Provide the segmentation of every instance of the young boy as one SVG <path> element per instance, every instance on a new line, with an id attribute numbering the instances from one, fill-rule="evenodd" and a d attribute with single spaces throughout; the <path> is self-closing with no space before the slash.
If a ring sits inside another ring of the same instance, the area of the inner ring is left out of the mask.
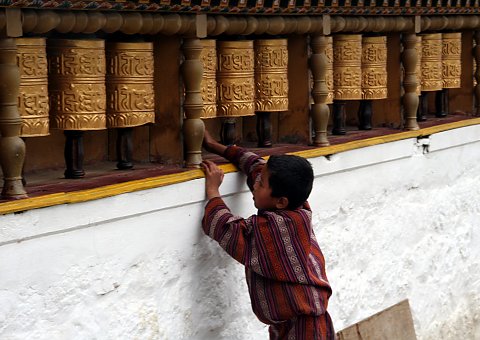
<path id="1" fill-rule="evenodd" d="M 206 178 L 206 194 L 208 199 L 202 224 L 206 234 L 218 242 L 223 249 L 236 260 L 245 265 L 247 282 L 253 310 L 261 322 L 270 325 L 269 329 L 270 339 L 303 339 L 307 340 L 324 339 L 334 339 L 333 325 L 327 310 L 328 301 L 331 291 L 326 275 L 324 258 L 318 245 L 312 228 L 310 207 L 306 201 L 312 189 L 313 177 L 312 167 L 306 159 L 293 155 L 271 156 L 267 162 L 257 155 L 237 146 L 225 146 L 215 141 L 206 130 L 203 146 L 206 150 L 225 157 L 247 175 L 247 183 L 253 194 L 253 200 L 259 213 L 246 219 L 233 215 L 220 196 L 219 188 L 223 180 L 223 171 L 210 161 L 204 161 L 203 165 Z"/>

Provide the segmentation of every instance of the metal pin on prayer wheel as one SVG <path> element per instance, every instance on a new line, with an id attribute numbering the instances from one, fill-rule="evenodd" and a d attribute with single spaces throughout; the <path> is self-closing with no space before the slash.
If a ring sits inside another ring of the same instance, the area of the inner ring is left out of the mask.
<path id="1" fill-rule="evenodd" d="M 218 61 L 217 84 L 218 91 L 217 116 L 225 118 L 221 135 L 223 144 L 234 144 L 235 140 L 235 123 L 232 118 L 237 117 L 255 115 L 255 104 L 254 99 L 255 95 L 254 76 L 254 56 L 253 41 L 222 41 L 217 44 Z"/>
<path id="2" fill-rule="evenodd" d="M 49 73 L 49 86 L 51 117 L 50 123 L 52 128 L 63 130 L 66 137 L 65 150 L 65 159 L 66 165 L 65 178 L 82 178 L 85 174 L 83 167 L 83 131 L 106 129 L 105 59 L 104 41 L 95 39 L 87 40 L 52 39 L 47 42 Z"/>
<path id="3" fill-rule="evenodd" d="M 288 43 L 286 39 L 270 39 L 268 40 L 256 40 L 254 44 L 255 56 L 255 65 L 254 69 L 255 75 L 255 109 L 257 117 L 257 122 L 256 129 L 259 147 L 272 147 L 271 134 L 271 112 L 288 111 Z"/>
<path id="4" fill-rule="evenodd" d="M 341 135 L 346 134 L 345 122 L 346 118 L 345 108 L 346 100 L 358 100 L 362 99 L 361 82 L 361 65 L 362 35 L 337 35 L 333 37 L 333 81 L 334 85 L 333 124 L 333 128 L 332 133 L 336 135 Z"/>
<path id="5" fill-rule="evenodd" d="M 154 105 L 154 71 L 153 44 L 148 42 L 116 42 L 106 44 L 106 63 L 107 127 L 117 129 L 117 140 L 116 145 L 118 169 L 129 169 L 133 167 L 132 158 L 133 148 L 132 133 L 134 127 L 154 122 L 155 118 Z"/>

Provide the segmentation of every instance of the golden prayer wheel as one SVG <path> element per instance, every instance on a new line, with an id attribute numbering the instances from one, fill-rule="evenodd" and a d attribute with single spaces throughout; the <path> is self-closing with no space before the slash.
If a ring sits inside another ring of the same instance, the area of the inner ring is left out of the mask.
<path id="1" fill-rule="evenodd" d="M 223 41 L 218 43 L 218 66 L 217 79 L 218 95 L 217 116 L 230 117 L 255 115 L 255 106 L 254 99 L 255 95 L 254 74 L 254 56 L 253 41 Z"/>
<path id="2" fill-rule="evenodd" d="M 442 58 L 443 88 L 459 88 L 461 85 L 461 33 L 442 33 Z"/>
<path id="3" fill-rule="evenodd" d="M 441 90 L 443 86 L 442 67 L 442 33 L 436 33 L 434 34 L 426 34 L 422 35 L 422 50 L 421 73 L 421 91 L 436 91 Z"/>
<path id="4" fill-rule="evenodd" d="M 337 35 L 333 37 L 333 74 L 334 96 L 334 100 L 353 100 L 362 99 L 362 82 L 361 73 L 362 39 L 362 35 Z"/>
<path id="5" fill-rule="evenodd" d="M 217 88 L 216 79 L 217 63 L 216 40 L 207 39 L 205 40 L 201 40 L 203 47 L 200 58 L 201 58 L 203 67 L 203 77 L 201 82 L 201 86 L 203 105 L 202 115 L 201 118 L 209 118 L 216 117 L 217 113 Z"/>
<path id="6" fill-rule="evenodd" d="M 106 123 L 105 52 L 104 41 L 95 39 L 87 40 L 48 39 L 49 86 L 51 115 L 51 124 L 53 128 L 65 130 L 98 130 L 106 128 Z"/>
<path id="7" fill-rule="evenodd" d="M 45 38 L 16 38 L 17 50 L 17 64 L 19 68 L 20 76 L 18 107 L 22 122 L 20 134 L 21 137 L 27 137 L 44 136 L 49 135 L 49 119 L 48 86 L 48 73 L 46 47 L 46 42 Z"/>
<path id="8" fill-rule="evenodd" d="M 333 93 L 334 88 L 333 65 L 333 41 L 332 36 L 327 36 L 329 37 L 326 37 L 327 42 L 327 46 L 326 47 L 325 52 L 328 62 L 326 69 L 326 73 L 325 77 L 328 90 L 328 96 L 327 94 L 326 104 L 331 104 L 333 103 L 334 95 L 334 91 Z"/>
<path id="9" fill-rule="evenodd" d="M 153 123 L 155 119 L 154 104 L 154 71 L 153 44 L 149 42 L 114 42 L 106 44 L 106 68 L 107 126 L 110 128 L 120 128 L 140 126 L 149 123 Z"/>
<path id="10" fill-rule="evenodd" d="M 255 56 L 255 65 L 254 69 L 255 75 L 255 89 L 256 93 L 255 100 L 255 110 L 261 112 L 265 112 L 284 111 L 288 110 L 288 44 L 286 39 L 270 39 L 268 40 L 256 40 L 254 44 Z"/>
<path id="11" fill-rule="evenodd" d="M 422 72 L 422 62 L 421 64 L 422 58 L 422 37 L 419 35 L 416 36 L 417 40 L 415 46 L 415 50 L 417 54 L 416 72 L 417 80 L 417 84 L 416 91 L 417 95 L 421 95 L 421 91 L 422 85 L 421 86 Z"/>
<path id="12" fill-rule="evenodd" d="M 370 100 L 387 98 L 387 41 L 385 36 L 379 36 L 377 37 L 364 37 L 362 41 L 362 54 L 361 61 L 362 83 L 362 99 Z"/>

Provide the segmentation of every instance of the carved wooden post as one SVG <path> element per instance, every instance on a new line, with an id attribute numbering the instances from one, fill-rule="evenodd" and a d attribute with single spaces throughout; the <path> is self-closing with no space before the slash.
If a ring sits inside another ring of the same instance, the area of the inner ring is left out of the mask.
<path id="1" fill-rule="evenodd" d="M 476 108 L 475 114 L 476 116 L 480 116 L 480 31 L 475 31 L 474 36 L 476 45 L 475 45 L 474 49 L 475 65 L 476 63 L 475 75 L 476 85 L 474 90 L 475 96 L 475 110 Z"/>
<path id="2" fill-rule="evenodd" d="M 327 130 L 329 115 L 330 113 L 328 105 L 326 104 L 328 93 L 328 89 L 326 81 L 326 74 L 328 59 L 325 53 L 327 45 L 327 40 L 325 36 L 321 35 L 312 36 L 310 44 L 312 50 L 312 54 L 310 58 L 310 67 L 312 72 L 313 80 L 312 97 L 314 102 L 311 106 L 311 113 L 315 134 L 313 142 L 314 146 L 328 146 L 329 144 L 327 137 Z"/>
<path id="3" fill-rule="evenodd" d="M 403 42 L 404 50 L 402 54 L 402 60 L 404 67 L 405 76 L 404 77 L 403 85 L 405 92 L 403 99 L 403 103 L 405 115 L 405 128 L 408 130 L 418 130 L 419 128 L 417 121 L 417 110 L 419 102 L 418 96 L 416 92 L 417 82 L 416 72 L 417 54 L 415 47 L 417 39 L 415 34 L 408 33 L 403 35 Z"/>
<path id="4" fill-rule="evenodd" d="M 203 121 L 200 119 L 202 112 L 203 102 L 201 92 L 201 83 L 203 72 L 202 62 L 200 56 L 202 49 L 202 45 L 199 39 L 195 38 L 184 39 L 182 48 L 185 58 L 185 60 L 181 66 L 181 70 L 185 88 L 185 97 L 184 104 L 185 118 L 183 126 L 183 131 L 185 147 L 185 167 L 198 168 L 202 162 L 201 149 L 205 129 Z"/>
<path id="5" fill-rule="evenodd" d="M 19 91 L 20 77 L 19 69 L 16 63 L 16 44 L 14 39 L 10 38 L 0 39 L 0 147 L 0 162 L 4 176 L 3 185 L 2 196 L 8 198 L 19 198 L 26 197 L 26 193 L 23 186 L 21 176 L 25 155 L 25 142 L 19 137 L 21 126 L 21 120 L 17 106 L 18 97 Z"/>

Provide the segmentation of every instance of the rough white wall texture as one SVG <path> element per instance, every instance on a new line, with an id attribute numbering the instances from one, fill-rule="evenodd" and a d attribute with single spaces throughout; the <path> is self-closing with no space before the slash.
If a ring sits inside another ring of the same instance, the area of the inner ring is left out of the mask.
<path id="1" fill-rule="evenodd" d="M 199 227 L 204 205 L 203 179 L 81 204 L 59 206 L 0 216 L 0 339 L 166 339 L 171 340 L 268 339 L 267 328 L 256 319 L 251 310 L 242 266 L 224 254 L 218 246 L 203 235 Z M 432 135 L 425 146 L 412 139 L 346 152 L 326 158 L 311 159 L 317 177 L 311 199 L 316 235 L 327 259 L 327 270 L 334 291 L 329 307 L 335 326 L 339 330 L 406 298 L 410 301 L 418 339 L 480 339 L 480 128 L 474 126 Z M 222 191 L 235 213 L 247 216 L 255 212 L 251 198 L 239 174 L 227 174 Z"/>

